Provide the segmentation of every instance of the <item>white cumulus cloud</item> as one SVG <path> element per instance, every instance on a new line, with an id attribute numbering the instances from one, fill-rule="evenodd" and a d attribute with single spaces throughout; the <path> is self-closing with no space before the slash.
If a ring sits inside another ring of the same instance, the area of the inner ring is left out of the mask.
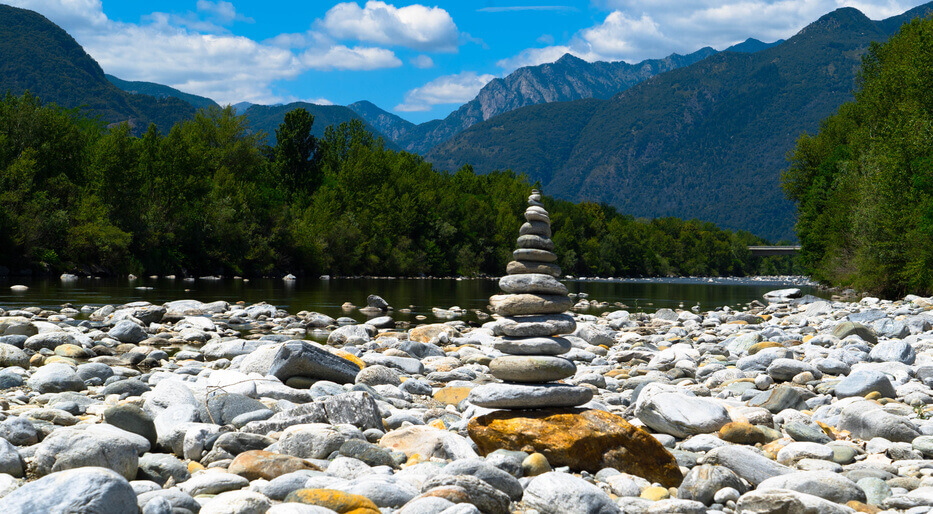
<path id="1" fill-rule="evenodd" d="M 287 34 L 262 42 L 231 34 L 218 25 L 251 20 L 238 13 L 231 2 L 200 0 L 197 4 L 198 13 L 180 15 L 153 13 L 145 17 L 142 23 L 124 23 L 109 19 L 103 11 L 101 0 L 3 0 L 11 5 L 37 11 L 69 32 L 101 66 L 106 72 L 127 80 L 150 81 L 168 85 L 190 93 L 207 96 L 223 104 L 247 101 L 254 103 L 273 104 L 293 99 L 275 89 L 273 82 L 284 79 L 291 79 L 310 69 L 329 70 L 367 70 L 401 66 L 401 62 L 391 50 L 359 46 L 352 47 L 336 44 L 328 37 L 312 32 L 305 34 Z M 209 17 L 201 20 L 199 13 Z"/>
<path id="2" fill-rule="evenodd" d="M 442 76 L 407 92 L 403 103 L 398 105 L 393 109 L 402 112 L 429 111 L 434 105 L 453 104 L 461 104 L 473 99 L 482 87 L 496 77 L 490 74 L 479 75 L 473 71 L 450 75 Z"/>
<path id="3" fill-rule="evenodd" d="M 417 68 L 422 69 L 426 69 L 434 67 L 434 62 L 429 55 L 420 54 L 410 59 L 410 63 Z"/>
<path id="4" fill-rule="evenodd" d="M 355 40 L 385 45 L 401 46 L 424 51 L 456 51 L 459 35 L 456 25 L 448 12 L 440 7 L 428 7 L 418 4 L 411 5 L 399 8 L 381 1 L 368 1 L 363 8 L 354 2 L 339 3 L 327 11 L 321 24 L 327 32 L 335 38 Z"/>
<path id="5" fill-rule="evenodd" d="M 301 61 L 310 68 L 321 70 L 339 69 L 344 70 L 369 70 L 402 66 L 402 61 L 390 50 L 374 47 L 362 47 L 358 46 L 351 48 L 341 45 L 335 45 L 323 51 L 315 50 L 308 50 L 302 54 Z"/>

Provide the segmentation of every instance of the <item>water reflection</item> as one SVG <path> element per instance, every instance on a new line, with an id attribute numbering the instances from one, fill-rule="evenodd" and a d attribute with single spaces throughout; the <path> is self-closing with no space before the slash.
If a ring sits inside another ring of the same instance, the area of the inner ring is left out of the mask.
<path id="1" fill-rule="evenodd" d="M 299 279 L 292 281 L 277 279 L 183 279 L 140 277 L 132 281 L 114 278 L 80 278 L 64 281 L 54 278 L 0 277 L 0 308 L 34 306 L 59 309 L 65 302 L 79 307 L 86 305 L 120 304 L 136 301 L 146 301 L 157 304 L 180 299 L 255 303 L 265 301 L 293 313 L 303 310 L 317 311 L 335 317 L 348 315 L 359 320 L 367 318 L 357 310 L 343 311 L 340 306 L 348 301 L 358 307 L 365 306 L 367 295 L 378 294 L 397 310 L 393 315 L 397 320 L 413 320 L 418 314 L 433 319 L 432 308 L 448 309 L 454 306 L 466 309 L 465 319 L 476 319 L 469 311 L 486 308 L 489 296 L 499 293 L 497 281 L 492 279 L 379 279 L 363 278 Z M 637 280 L 564 280 L 571 293 L 585 293 L 589 300 L 608 302 L 613 310 L 619 308 L 612 304 L 622 303 L 632 310 L 652 312 L 660 308 L 690 308 L 696 306 L 704 310 L 724 305 L 739 306 L 760 298 L 766 292 L 789 284 L 778 282 L 727 281 L 703 279 L 641 279 Z M 10 289 L 13 284 L 28 285 L 28 291 L 17 292 Z M 802 287 L 805 294 L 819 295 L 815 288 Z M 410 314 L 402 313 L 398 309 L 411 309 Z"/>

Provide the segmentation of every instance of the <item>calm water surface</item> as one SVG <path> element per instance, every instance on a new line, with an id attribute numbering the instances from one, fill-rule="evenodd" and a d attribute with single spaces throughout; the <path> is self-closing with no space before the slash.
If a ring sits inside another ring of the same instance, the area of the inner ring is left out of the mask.
<path id="1" fill-rule="evenodd" d="M 395 309 L 411 308 L 411 315 L 393 313 L 397 320 L 407 320 L 420 313 L 432 318 L 432 307 L 448 308 L 455 305 L 465 309 L 486 309 L 489 296 L 499 293 L 496 279 L 378 279 L 368 278 L 302 279 L 292 282 L 275 279 L 253 279 L 248 281 L 233 279 L 185 281 L 181 279 L 140 278 L 133 281 L 115 278 L 100 279 L 88 278 L 66 281 L 53 278 L 0 277 L 0 308 L 36 306 L 56 309 L 67 302 L 79 308 L 84 305 L 120 304 L 142 300 L 157 304 L 180 299 L 255 303 L 264 301 L 294 313 L 304 310 L 321 312 L 334 317 L 347 315 L 361 320 L 367 317 L 355 310 L 347 312 L 340 308 L 345 301 L 363 307 L 369 294 L 382 295 Z M 740 306 L 762 297 L 766 291 L 795 285 L 780 281 L 764 282 L 742 279 L 662 278 L 658 279 L 597 280 L 563 280 L 571 293 L 586 293 L 590 300 L 625 304 L 631 310 L 651 312 L 661 308 L 692 307 L 696 305 L 705 310 L 725 305 Z M 9 287 L 15 283 L 30 287 L 26 292 L 13 292 Z M 805 294 L 821 295 L 814 287 L 800 287 Z"/>

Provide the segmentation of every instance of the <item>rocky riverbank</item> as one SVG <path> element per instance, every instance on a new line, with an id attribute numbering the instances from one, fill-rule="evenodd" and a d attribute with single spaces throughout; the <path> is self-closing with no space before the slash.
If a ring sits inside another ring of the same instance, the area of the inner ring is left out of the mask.
<path id="1" fill-rule="evenodd" d="M 199 512 L 206 513 L 397 512 L 405 513 L 530 512 L 927 512 L 933 504 L 933 426 L 927 407 L 933 400 L 933 299 L 911 296 L 895 302 L 866 298 L 857 303 L 831 302 L 784 291 L 741 312 L 723 308 L 706 312 L 661 310 L 651 315 L 617 310 L 600 316 L 572 314 L 576 329 L 552 342 L 576 370 L 560 382 L 592 392 L 592 399 L 575 409 L 495 410 L 472 404 L 470 391 L 495 382 L 501 390 L 524 385 L 499 381 L 489 367 L 493 360 L 515 352 L 497 333 L 504 318 L 495 317 L 480 328 L 457 321 L 396 330 L 390 316 L 375 318 L 376 324 L 348 324 L 314 312 L 287 313 L 272 306 L 183 301 L 101 307 L 84 319 L 78 309 L 0 311 L 0 512 Z M 328 332 L 326 345 L 299 339 L 314 329 Z M 535 351 L 550 352 L 542 341 Z"/>

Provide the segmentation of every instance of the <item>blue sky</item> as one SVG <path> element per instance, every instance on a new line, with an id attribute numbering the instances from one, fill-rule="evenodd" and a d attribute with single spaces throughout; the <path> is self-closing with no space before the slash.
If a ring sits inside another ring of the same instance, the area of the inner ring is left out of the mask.
<path id="1" fill-rule="evenodd" d="M 750 37 L 768 41 L 789 37 L 808 23 L 839 6 L 856 6 L 874 20 L 893 16 L 924 2 L 915 0 L 609 0 L 578 1 L 534 0 L 478 0 L 413 3 L 398 1 L 247 1 L 185 0 L 162 1 L 40 0 L 0 0 L 4 3 L 36 10 L 69 31 L 107 72 L 124 79 L 153 81 L 212 98 L 222 104 L 244 101 L 267 104 L 297 101 L 344 104 L 364 99 L 416 123 L 442 117 L 473 97 L 484 84 L 521 66 L 551 62 L 568 52 L 590 61 L 601 60 L 634 62 L 679 53 L 689 53 L 707 45 L 721 49 Z"/>

